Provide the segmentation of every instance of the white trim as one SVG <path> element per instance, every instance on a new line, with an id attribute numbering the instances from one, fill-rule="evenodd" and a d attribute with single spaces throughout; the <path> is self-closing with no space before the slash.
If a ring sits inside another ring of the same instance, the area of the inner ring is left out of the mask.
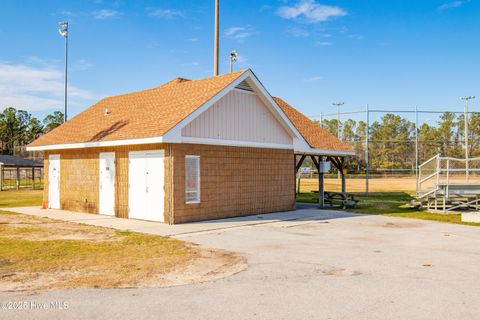
<path id="1" fill-rule="evenodd" d="M 201 180 L 200 176 L 201 176 L 200 156 L 201 155 L 185 155 L 185 160 L 189 158 L 198 159 L 197 165 L 198 171 L 197 178 L 197 182 L 198 190 L 196 190 L 198 200 L 187 201 L 186 199 L 185 203 L 186 204 L 199 204 L 201 201 Z M 186 198 L 187 192 L 186 181 L 185 182 L 185 198 Z M 186 175 L 185 174 L 185 179 L 186 179 Z M 185 167 L 185 171 L 186 173 L 186 169 Z"/>
<path id="2" fill-rule="evenodd" d="M 327 155 L 338 156 L 354 156 L 356 152 L 352 151 L 347 151 L 329 150 L 317 149 L 311 148 L 309 149 L 295 149 L 295 153 L 297 154 L 318 155 L 324 155 L 329 156 Z"/>
<path id="3" fill-rule="evenodd" d="M 289 132 L 291 133 L 293 138 L 297 138 L 299 144 L 305 148 L 309 148 L 310 147 L 306 141 L 294 125 L 275 101 L 260 81 L 252 71 L 248 70 L 249 75 L 248 79 L 252 81 L 252 83 L 249 83 L 254 91 L 260 91 L 259 98 L 265 102 L 267 106 L 269 105 L 276 111 L 273 114 L 285 128 Z M 280 117 L 280 119 L 277 118 Z"/>
<path id="4" fill-rule="evenodd" d="M 245 80 L 247 80 L 254 91 L 272 112 L 274 116 L 287 131 L 291 135 L 293 139 L 298 139 L 301 147 L 308 148 L 309 146 L 303 137 L 276 103 L 251 70 L 249 69 L 232 82 L 212 98 L 189 115 L 164 134 L 164 142 L 177 143 L 183 142 L 184 137 L 182 137 L 182 129 L 202 113 L 212 106 L 232 90 L 240 83 Z M 211 139 L 215 141 L 217 139 Z"/>
<path id="5" fill-rule="evenodd" d="M 146 154 L 159 153 L 163 153 L 164 156 L 165 150 L 163 149 L 155 149 L 149 150 L 149 149 L 147 150 L 130 151 L 128 152 L 129 156 L 131 153 L 132 155 L 137 154 Z"/>
<path id="6" fill-rule="evenodd" d="M 98 200 L 98 213 L 101 215 L 112 216 L 116 216 L 115 197 L 117 191 L 116 180 L 117 171 L 116 168 L 116 153 L 114 152 L 100 152 L 98 158 L 99 162 L 98 167 L 98 177 L 99 183 L 98 187 L 99 191 Z M 113 211 L 111 212 L 102 212 L 102 209 L 104 209 L 102 205 L 103 201 L 102 200 L 102 177 L 101 173 L 102 167 L 101 162 L 103 157 L 107 158 L 108 157 L 113 157 L 113 171 L 114 175 L 113 182 Z"/>
<path id="7" fill-rule="evenodd" d="M 134 139 L 114 140 L 108 141 L 88 142 L 82 143 L 60 144 L 56 144 L 52 145 L 27 147 L 26 150 L 29 151 L 38 151 L 51 150 L 70 149 L 85 148 L 98 147 L 115 146 L 132 145 L 144 144 L 159 143 L 163 143 L 163 137 L 161 136 L 159 137 L 140 138 Z"/>
<path id="8" fill-rule="evenodd" d="M 207 138 L 197 137 L 182 137 L 181 143 L 197 144 L 218 145 L 227 146 L 250 147 L 259 148 L 282 149 L 294 149 L 292 144 L 283 144 L 267 143 L 247 141 L 228 140 L 220 139 Z"/>

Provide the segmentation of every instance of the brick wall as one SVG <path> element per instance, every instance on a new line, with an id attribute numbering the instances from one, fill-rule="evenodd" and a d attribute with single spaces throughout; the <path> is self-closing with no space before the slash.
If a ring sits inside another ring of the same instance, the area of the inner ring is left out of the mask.
<path id="1" fill-rule="evenodd" d="M 45 177 L 44 200 L 48 202 L 48 158 L 50 154 L 60 154 L 60 201 L 61 209 L 68 210 L 92 213 L 98 214 L 99 190 L 99 154 L 102 152 L 115 152 L 116 162 L 115 193 L 115 212 L 117 217 L 128 218 L 128 152 L 133 151 L 162 149 L 166 146 L 162 144 L 143 145 L 94 148 L 63 150 L 56 150 L 45 152 Z M 168 147 L 166 151 L 166 157 L 168 154 Z"/>
<path id="2" fill-rule="evenodd" d="M 173 177 L 174 185 L 173 199 L 174 223 L 240 216 L 279 211 L 292 210 L 294 206 L 294 174 L 293 151 L 289 150 L 251 148 L 229 147 L 204 145 L 173 145 L 174 171 Z M 201 187 L 201 202 L 197 204 L 185 204 L 185 155 L 200 155 Z"/>
<path id="3" fill-rule="evenodd" d="M 172 145 L 172 158 L 169 154 L 169 146 L 165 144 L 144 145 L 50 151 L 45 153 L 45 179 L 44 200 L 48 202 L 48 155 L 53 154 L 60 154 L 61 177 L 60 184 L 60 201 L 62 209 L 83 212 L 98 213 L 99 189 L 99 152 L 116 152 L 115 204 L 116 217 L 128 218 L 128 151 L 165 149 L 165 223 L 178 223 L 279 211 L 292 210 L 294 206 L 294 170 L 292 150 L 228 147 L 190 144 Z M 200 155 L 201 187 L 201 202 L 197 204 L 185 204 L 185 181 L 184 160 L 186 155 Z M 173 183 L 172 199 L 168 195 Z M 172 201 L 172 210 L 168 210 Z M 169 167 L 172 160 L 173 167 Z"/>

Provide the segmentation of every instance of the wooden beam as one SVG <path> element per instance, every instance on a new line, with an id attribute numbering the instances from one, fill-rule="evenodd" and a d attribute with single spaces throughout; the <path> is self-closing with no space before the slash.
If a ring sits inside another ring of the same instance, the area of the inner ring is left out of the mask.
<path id="1" fill-rule="evenodd" d="M 319 206 L 322 210 L 324 207 L 324 188 L 324 173 L 322 172 L 320 172 L 320 164 L 322 160 L 322 157 L 319 156 L 318 158 L 318 162 L 316 162 L 316 163 L 318 170 L 318 174 L 319 192 L 319 196 L 318 203 L 319 201 Z M 312 159 L 313 161 L 313 156 Z"/>
<path id="2" fill-rule="evenodd" d="M 342 166 L 341 164 L 336 157 L 328 157 L 328 159 L 335 167 L 336 168 L 340 171 L 342 171 Z"/>
<path id="3" fill-rule="evenodd" d="M 314 155 L 311 155 L 310 157 L 312 161 L 316 167 L 319 172 L 320 169 L 319 164 L 319 160 L 318 162 Z M 320 160 L 320 157 L 319 158 Z"/>
<path id="4" fill-rule="evenodd" d="M 299 161 L 295 166 L 295 174 L 299 172 L 298 171 L 302 165 L 306 157 L 306 155 L 302 155 Z M 295 156 L 295 161 L 296 159 L 296 154 Z"/>

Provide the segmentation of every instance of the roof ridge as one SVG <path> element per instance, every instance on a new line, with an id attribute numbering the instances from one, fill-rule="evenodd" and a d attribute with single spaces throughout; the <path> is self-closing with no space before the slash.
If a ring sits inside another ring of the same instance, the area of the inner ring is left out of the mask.
<path id="1" fill-rule="evenodd" d="M 243 74 L 243 73 L 248 71 L 250 69 L 243 69 L 245 70 L 234 71 L 236 72 L 222 74 L 215 76 L 206 77 L 198 79 L 190 79 L 181 77 L 177 77 L 158 86 L 153 87 L 136 91 L 129 92 L 116 95 L 113 95 L 102 98 L 99 102 L 104 100 L 108 100 L 114 98 L 121 97 L 133 94 L 137 94 L 154 90 L 157 90 L 166 87 L 170 85 L 179 85 L 179 84 L 195 82 L 200 81 L 211 79 L 219 77 L 230 76 L 234 74 Z"/>

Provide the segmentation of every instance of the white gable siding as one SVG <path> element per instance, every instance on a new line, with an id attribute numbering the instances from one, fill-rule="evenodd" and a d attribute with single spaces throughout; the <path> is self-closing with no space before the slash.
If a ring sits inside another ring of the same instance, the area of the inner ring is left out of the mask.
<path id="1" fill-rule="evenodd" d="M 223 140 L 240 141 L 246 141 L 258 143 L 263 143 L 289 145 L 293 145 L 293 139 L 273 115 L 256 94 L 240 90 L 232 90 L 220 100 L 211 107 L 196 118 L 182 129 L 182 136 L 187 137 L 203 138 Z"/>

